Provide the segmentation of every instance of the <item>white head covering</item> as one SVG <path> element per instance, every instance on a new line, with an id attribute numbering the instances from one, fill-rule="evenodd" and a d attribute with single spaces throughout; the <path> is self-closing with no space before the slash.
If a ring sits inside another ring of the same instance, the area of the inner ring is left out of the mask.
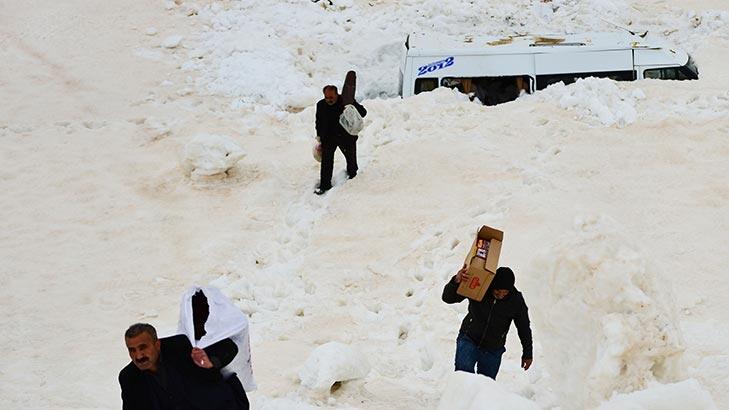
<path id="1" fill-rule="evenodd" d="M 180 316 L 178 324 L 178 332 L 187 336 L 193 346 L 204 348 L 212 345 L 224 339 L 229 338 L 238 346 L 238 352 L 233 361 L 220 370 L 225 377 L 235 372 L 247 393 L 257 388 L 253 375 L 251 361 L 248 321 L 247 316 L 239 309 L 218 289 L 214 287 L 202 287 L 194 285 L 185 291 L 182 297 L 180 309 Z M 209 316 L 204 326 L 206 333 L 199 341 L 195 340 L 194 326 L 192 306 L 192 296 L 200 290 L 205 294 L 209 307 Z"/>

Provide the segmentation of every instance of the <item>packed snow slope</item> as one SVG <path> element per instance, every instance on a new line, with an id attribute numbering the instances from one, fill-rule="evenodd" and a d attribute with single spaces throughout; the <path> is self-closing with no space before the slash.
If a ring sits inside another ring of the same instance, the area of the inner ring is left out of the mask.
<path id="1" fill-rule="evenodd" d="M 129 323 L 147 320 L 167 335 L 176 329 L 180 296 L 192 284 L 219 286 L 250 318 L 253 367 L 259 389 L 249 395 L 254 409 L 349 408 L 353 409 L 484 408 L 492 401 L 507 408 L 618 409 L 729 408 L 729 271 L 729 91 L 729 11 L 723 1 L 475 1 L 471 2 L 354 0 L 257 2 L 245 1 L 105 2 L 32 0 L 2 3 L 0 34 L 0 191 L 0 290 L 5 356 L 0 369 L 0 409 L 119 409 L 118 372 L 128 361 L 122 335 Z M 620 25 L 672 41 L 694 56 L 701 74 L 698 82 L 646 81 L 626 83 L 589 79 L 548 89 L 496 107 L 479 106 L 447 88 L 401 100 L 397 95 L 397 72 L 405 33 L 417 31 L 449 34 L 608 31 Z M 456 333 L 467 306 L 441 303 L 441 288 L 461 264 L 477 227 L 485 223 L 506 232 L 500 265 L 512 267 L 530 309 L 535 343 L 535 365 L 526 373 L 519 368 L 520 345 L 512 330 L 497 383 L 452 372 Z M 369 111 L 359 144 L 360 175 L 345 182 L 342 155 L 336 157 L 335 188 L 321 198 L 312 194 L 319 171 L 311 156 L 315 104 L 325 83 L 339 84 L 349 68 L 359 72 L 358 98 Z"/>

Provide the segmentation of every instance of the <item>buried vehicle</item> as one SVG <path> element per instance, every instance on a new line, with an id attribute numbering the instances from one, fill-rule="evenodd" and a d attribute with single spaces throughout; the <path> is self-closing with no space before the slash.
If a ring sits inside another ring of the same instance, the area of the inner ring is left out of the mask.
<path id="1" fill-rule="evenodd" d="M 522 92 L 531 93 L 558 82 L 569 84 L 580 78 L 595 77 L 608 78 L 619 81 L 629 81 L 647 78 L 673 80 L 698 79 L 698 71 L 692 59 L 687 53 L 656 39 L 647 39 L 645 35 L 638 35 L 628 32 L 608 32 L 549 36 L 523 35 L 500 38 L 480 38 L 469 36 L 458 39 L 437 36 L 411 35 L 407 38 L 400 71 L 400 96 L 405 97 L 432 90 L 441 86 L 454 88 L 479 100 L 487 106 L 515 100 Z"/>

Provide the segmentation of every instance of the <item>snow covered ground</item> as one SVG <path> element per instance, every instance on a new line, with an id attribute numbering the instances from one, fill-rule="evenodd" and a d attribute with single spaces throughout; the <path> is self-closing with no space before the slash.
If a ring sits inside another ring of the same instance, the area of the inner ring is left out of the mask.
<path id="1" fill-rule="evenodd" d="M 0 369 L 0 409 L 120 408 L 117 373 L 128 361 L 122 335 L 129 323 L 149 320 L 164 334 L 176 330 L 180 295 L 192 283 L 217 285 L 250 316 L 253 363 L 259 389 L 249 396 L 256 409 L 358 408 L 362 409 L 479 408 L 498 402 L 506 408 L 729 408 L 729 313 L 725 296 L 729 290 L 729 73 L 729 9 L 724 1 L 476 1 L 470 2 L 357 0 L 256 2 L 244 1 L 107 2 L 30 0 L 4 3 L 0 29 L 0 144 L 0 302 L 5 330 L 0 336 L 6 354 Z M 403 100 L 395 97 L 401 45 L 408 31 L 456 34 L 613 30 L 615 24 L 665 37 L 693 55 L 701 73 L 700 81 L 620 83 L 591 79 L 549 89 L 497 107 L 481 107 L 444 88 Z M 466 305 L 449 306 L 439 301 L 443 285 L 462 262 L 476 228 L 484 223 L 506 232 L 500 264 L 512 267 L 531 311 L 536 361 L 527 373 L 519 369 L 520 346 L 512 330 L 497 383 L 452 372 L 455 336 Z M 359 144 L 360 175 L 345 183 L 342 156 L 336 157 L 335 188 L 322 198 L 312 194 L 319 170 L 311 155 L 315 103 L 325 83 L 339 84 L 348 68 L 359 71 L 358 96 L 369 111 Z M 332 390 L 322 386 L 335 379 L 347 379 Z"/>

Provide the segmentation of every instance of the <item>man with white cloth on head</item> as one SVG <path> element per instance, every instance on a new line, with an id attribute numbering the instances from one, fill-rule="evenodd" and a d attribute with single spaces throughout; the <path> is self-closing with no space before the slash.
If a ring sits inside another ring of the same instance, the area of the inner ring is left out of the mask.
<path id="1" fill-rule="evenodd" d="M 238 394 L 244 408 L 248 408 L 248 401 L 246 391 L 250 392 L 257 388 L 253 377 L 247 316 L 230 301 L 219 289 L 212 287 L 200 287 L 195 285 L 186 290 L 182 297 L 178 332 L 187 336 L 193 346 L 202 349 L 228 339 L 235 343 L 238 348 L 238 353 L 231 362 L 220 370 L 222 375 Z"/>

